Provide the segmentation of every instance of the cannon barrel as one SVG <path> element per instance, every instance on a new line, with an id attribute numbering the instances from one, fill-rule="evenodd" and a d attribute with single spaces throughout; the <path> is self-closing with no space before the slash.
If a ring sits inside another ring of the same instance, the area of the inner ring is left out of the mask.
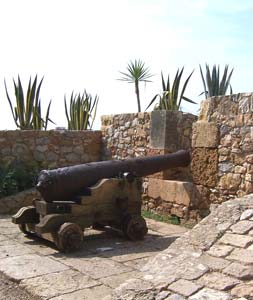
<path id="1" fill-rule="evenodd" d="M 84 189 L 97 183 L 98 180 L 105 178 L 111 178 L 123 173 L 130 173 L 138 177 L 143 177 L 167 169 L 175 167 L 182 167 L 187 166 L 190 162 L 190 155 L 188 151 L 181 150 L 171 154 L 145 157 L 132 158 L 124 160 L 115 160 L 94 162 L 78 165 L 50 170 L 43 170 L 39 173 L 37 189 L 46 202 L 63 201 L 72 200 L 76 195 L 81 194 Z"/>

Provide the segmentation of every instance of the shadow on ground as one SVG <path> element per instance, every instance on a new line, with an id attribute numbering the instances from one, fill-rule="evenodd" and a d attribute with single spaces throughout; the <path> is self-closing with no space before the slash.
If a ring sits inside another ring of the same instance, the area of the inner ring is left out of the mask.
<path id="1" fill-rule="evenodd" d="M 152 252 L 158 252 L 166 249 L 179 236 L 163 236 L 154 232 L 149 233 L 145 236 L 143 240 L 137 241 L 130 241 L 123 237 L 123 235 L 118 232 L 111 229 L 107 229 L 106 231 L 99 231 L 91 229 L 87 229 L 84 234 L 84 240 L 81 248 L 77 251 L 70 253 L 60 253 L 54 244 L 39 237 L 35 235 L 28 235 L 24 236 L 23 244 L 31 247 L 39 245 L 48 247 L 56 251 L 50 255 L 57 258 L 69 257 L 74 258 L 91 257 L 89 258 L 100 256 L 110 258 L 116 256 L 121 256 L 133 254 L 137 255 L 143 253 L 147 253 L 147 255 L 152 256 Z"/>

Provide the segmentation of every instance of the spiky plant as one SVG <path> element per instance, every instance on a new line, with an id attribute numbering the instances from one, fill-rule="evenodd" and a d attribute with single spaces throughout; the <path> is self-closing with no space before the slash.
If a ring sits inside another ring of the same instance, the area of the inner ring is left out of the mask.
<path id="1" fill-rule="evenodd" d="M 213 96 L 217 96 L 224 95 L 226 94 L 229 87 L 230 87 L 230 94 L 232 94 L 232 88 L 230 84 L 231 77 L 233 73 L 233 68 L 228 74 L 228 65 L 225 65 L 225 66 L 222 77 L 220 77 L 220 68 L 218 64 L 218 66 L 214 65 L 211 72 L 208 64 L 206 64 L 206 76 L 204 77 L 201 65 L 199 65 L 204 91 L 204 92 L 200 95 L 205 94 L 206 99 Z"/>
<path id="2" fill-rule="evenodd" d="M 83 91 L 85 92 L 81 95 L 80 93 L 74 95 L 73 91 L 70 98 L 69 108 L 69 112 L 68 112 L 66 96 L 64 97 L 65 107 L 65 112 L 68 123 L 68 129 L 71 130 L 83 130 L 92 129 L 94 121 L 96 116 L 97 108 L 99 98 L 96 94 L 94 100 L 91 95 L 86 92 L 86 90 Z"/>
<path id="3" fill-rule="evenodd" d="M 10 106 L 13 118 L 16 126 L 22 130 L 42 130 L 43 128 L 46 130 L 49 121 L 54 123 L 49 117 L 49 113 L 51 104 L 51 100 L 47 108 L 45 119 L 43 119 L 41 113 L 41 102 L 39 98 L 40 91 L 43 79 L 43 77 L 37 87 L 37 74 L 32 84 L 31 81 L 31 76 L 30 78 L 26 94 L 26 99 L 24 96 L 23 90 L 21 82 L 19 75 L 17 83 L 13 78 L 16 106 L 13 105 L 8 92 L 6 82 L 4 79 L 6 95 Z"/>
<path id="4" fill-rule="evenodd" d="M 150 82 L 149 78 L 153 76 L 150 72 L 149 68 L 145 67 L 145 63 L 140 60 L 130 61 L 127 66 L 127 72 L 119 72 L 124 76 L 118 79 L 130 83 L 134 83 L 135 87 L 135 91 L 137 99 L 138 112 L 141 112 L 141 103 L 140 99 L 139 82 Z"/>
<path id="5" fill-rule="evenodd" d="M 169 75 L 168 75 L 166 84 L 164 78 L 163 73 L 161 73 L 162 83 L 162 90 L 163 88 L 162 94 L 156 94 L 146 109 L 147 110 L 154 102 L 158 97 L 159 101 L 155 106 L 154 110 L 179 110 L 181 105 L 182 100 L 184 100 L 191 103 L 196 104 L 194 101 L 184 96 L 185 91 L 188 83 L 194 71 L 192 71 L 184 83 L 182 88 L 180 92 L 180 88 L 181 80 L 183 74 L 184 68 L 184 67 L 180 70 L 178 69 L 173 82 L 171 86 L 170 82 L 170 78 Z"/>

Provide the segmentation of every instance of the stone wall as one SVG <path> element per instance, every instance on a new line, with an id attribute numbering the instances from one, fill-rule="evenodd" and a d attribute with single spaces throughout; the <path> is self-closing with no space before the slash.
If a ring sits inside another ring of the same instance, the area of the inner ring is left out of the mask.
<path id="1" fill-rule="evenodd" d="M 0 163 L 19 162 L 23 162 L 38 169 L 48 169 L 60 167 L 101 160 L 102 154 L 101 156 L 102 138 L 101 131 L 28 131 L 14 130 L 16 131 L 0 131 Z M 29 190 L 7 197 L 0 199 L 0 213 L 15 213 L 19 208 L 32 204 L 32 199 L 39 196 L 37 192 L 33 190 Z"/>
<path id="2" fill-rule="evenodd" d="M 15 161 L 30 162 L 32 161 L 37 163 L 44 168 L 54 168 L 88 162 L 93 161 L 97 161 L 101 159 L 101 150 L 102 140 L 100 131 L 27 131 L 16 130 L 12 131 L 0 131 L 0 161 L 3 162 Z"/>
<path id="3" fill-rule="evenodd" d="M 161 154 L 174 152 L 181 149 L 191 149 L 191 144 L 192 124 L 197 120 L 196 116 L 178 111 L 155 111 L 151 113 L 146 112 L 144 113 L 126 114 L 102 116 L 102 127 L 101 127 L 104 145 L 104 154 L 106 159 L 122 159 L 141 156 Z"/>
<path id="4" fill-rule="evenodd" d="M 232 198 L 239 197 L 253 192 L 253 94 L 244 94 L 246 93 L 228 96 L 213 97 L 202 102 L 201 109 L 198 121 L 193 125 L 193 135 L 192 144 L 193 148 L 192 161 L 192 171 L 193 181 L 203 189 L 203 199 L 210 203 L 220 203 Z"/>
<path id="5" fill-rule="evenodd" d="M 151 113 L 137 113 L 135 114 L 128 114 L 110 115 L 102 116 L 101 120 L 102 124 L 101 130 L 103 135 L 104 149 L 103 151 L 105 159 L 124 159 L 134 157 L 142 156 L 146 156 L 149 150 L 150 132 L 150 125 Z"/>
<path id="6" fill-rule="evenodd" d="M 102 119 L 102 130 L 104 145 L 105 158 L 122 159 L 134 157 L 164 154 L 170 153 L 182 149 L 186 149 L 191 151 L 191 146 L 192 124 L 197 120 L 196 116 L 176 111 L 155 111 L 151 113 L 143 113 L 103 116 Z M 185 219 L 189 217 L 189 208 L 196 205 L 199 200 L 198 192 L 190 181 L 192 181 L 189 167 L 187 168 L 175 168 L 151 175 L 144 179 L 143 186 L 143 208 L 161 214 L 174 214 Z M 163 194 L 162 190 L 167 190 Z"/>

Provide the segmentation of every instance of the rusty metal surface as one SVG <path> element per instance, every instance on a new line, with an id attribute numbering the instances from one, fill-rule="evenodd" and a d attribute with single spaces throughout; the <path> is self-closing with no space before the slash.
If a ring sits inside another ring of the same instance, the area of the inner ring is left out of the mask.
<path id="1" fill-rule="evenodd" d="M 187 166 L 190 162 L 190 156 L 189 151 L 181 150 L 171 154 L 155 156 L 134 158 L 125 160 L 117 160 L 94 162 L 51 170 L 44 170 L 40 172 L 38 180 L 37 189 L 46 202 L 74 200 L 73 199 L 76 195 L 81 194 L 84 188 L 94 185 L 99 180 L 103 178 L 111 178 L 123 173 L 130 173 L 135 175 L 133 176 L 142 177 L 167 169 L 175 167 L 182 167 Z"/>

